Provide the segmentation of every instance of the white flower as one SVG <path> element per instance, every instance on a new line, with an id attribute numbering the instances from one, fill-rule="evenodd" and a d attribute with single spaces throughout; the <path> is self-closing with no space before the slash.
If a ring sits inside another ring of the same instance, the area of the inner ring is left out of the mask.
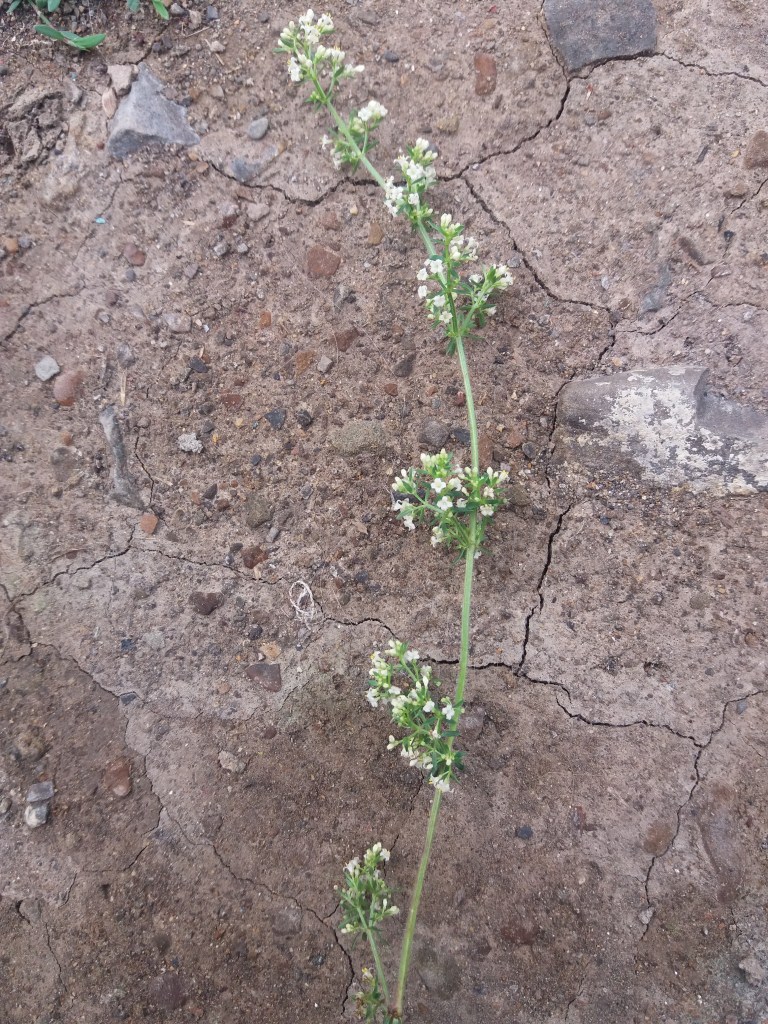
<path id="1" fill-rule="evenodd" d="M 441 778 L 437 778 L 433 776 L 430 776 L 430 782 L 434 787 L 442 792 L 451 792 L 448 780 Z"/>
<path id="2" fill-rule="evenodd" d="M 404 660 L 408 663 L 414 662 L 419 660 L 420 655 L 418 651 L 414 650 L 407 650 L 404 656 Z"/>
<path id="3" fill-rule="evenodd" d="M 353 876 L 357 876 L 359 869 L 360 861 L 358 857 L 355 857 L 346 864 L 344 868 L 345 872 Z"/>
<path id="4" fill-rule="evenodd" d="M 380 699 L 380 697 L 371 687 L 366 695 L 368 703 L 374 708 L 378 708 Z"/>
<path id="5" fill-rule="evenodd" d="M 445 538 L 443 531 L 438 527 L 434 527 L 432 533 L 430 540 L 432 546 L 435 547 L 441 543 L 442 543 Z"/>
<path id="6" fill-rule="evenodd" d="M 453 506 L 451 499 L 447 496 L 443 496 L 437 503 L 437 507 L 443 511 L 449 511 Z"/>
<path id="7" fill-rule="evenodd" d="M 423 711 L 428 714 L 435 710 L 435 705 L 434 701 L 430 699 L 423 705 Z"/>
<path id="8" fill-rule="evenodd" d="M 288 64 L 288 69 L 291 80 L 295 82 L 301 82 L 303 73 L 301 66 L 297 62 L 295 58 L 291 57 Z"/>
<path id="9" fill-rule="evenodd" d="M 417 192 L 411 192 L 408 196 L 408 200 L 411 206 L 418 207 L 420 203 L 420 198 Z"/>
<path id="10" fill-rule="evenodd" d="M 446 483 L 442 478 L 437 478 L 432 482 L 431 487 L 438 494 L 442 492 L 446 487 Z"/>
<path id="11" fill-rule="evenodd" d="M 440 322 L 446 325 L 450 324 L 452 320 L 452 316 L 449 310 L 446 309 L 440 314 L 439 319 Z"/>
<path id="12" fill-rule="evenodd" d="M 479 509 L 480 515 L 484 517 L 492 517 L 494 514 L 494 507 L 487 505 L 482 505 Z"/>
<path id="13" fill-rule="evenodd" d="M 424 281 L 428 280 L 428 273 L 426 267 L 422 267 L 417 273 L 416 278 L 420 281 Z"/>
<path id="14" fill-rule="evenodd" d="M 454 718 L 455 714 L 455 710 L 450 701 L 445 700 L 443 707 L 443 713 L 445 718 L 450 721 Z"/>
<path id="15" fill-rule="evenodd" d="M 494 316 L 496 313 L 496 307 L 494 306 L 488 306 L 485 311 L 488 316 Z"/>
<path id="16" fill-rule="evenodd" d="M 457 499 L 456 503 L 456 507 L 462 509 L 466 508 L 467 502 L 466 498 L 461 498 Z"/>
<path id="17" fill-rule="evenodd" d="M 426 155 L 430 145 L 429 141 L 421 137 L 417 139 L 413 149 L 423 156 Z"/>
<path id="18" fill-rule="evenodd" d="M 332 141 L 330 137 L 324 134 L 321 140 L 321 146 L 324 151 L 328 146 L 332 144 Z"/>
<path id="19" fill-rule="evenodd" d="M 477 284 L 483 281 L 483 276 L 477 273 L 474 273 L 469 276 L 469 281 L 474 284 Z"/>
<path id="20" fill-rule="evenodd" d="M 410 531 L 416 530 L 412 516 L 405 516 L 402 520 L 404 527 Z"/>
<path id="21" fill-rule="evenodd" d="M 390 859 L 391 854 L 389 850 L 385 848 L 381 847 L 379 851 L 379 858 L 387 863 Z"/>
<path id="22" fill-rule="evenodd" d="M 493 488 L 487 486 L 482 490 L 483 497 L 490 498 L 495 498 L 495 492 Z"/>
<path id="23" fill-rule="evenodd" d="M 444 294 L 440 293 L 435 295 L 432 301 L 432 305 L 436 307 L 440 308 L 444 306 L 446 301 Z"/>
<path id="24" fill-rule="evenodd" d="M 425 265 L 431 274 L 436 275 L 442 274 L 444 269 L 442 260 L 438 258 L 431 258 L 426 261 Z"/>
<path id="25" fill-rule="evenodd" d="M 421 285 L 417 290 L 418 297 L 422 299 L 426 298 L 428 294 L 428 289 L 426 285 Z"/>
<path id="26" fill-rule="evenodd" d="M 325 13 L 317 20 L 317 28 L 325 32 L 329 32 L 333 31 L 334 25 L 333 21 L 330 15 Z"/>
<path id="27" fill-rule="evenodd" d="M 447 228 L 451 225 L 452 221 L 452 217 L 449 213 L 445 213 L 441 215 L 440 224 L 443 229 Z"/>
<path id="28" fill-rule="evenodd" d="M 388 111 L 382 104 L 375 100 L 369 100 L 358 112 L 359 119 L 364 123 L 372 120 L 380 119 L 386 116 Z"/>

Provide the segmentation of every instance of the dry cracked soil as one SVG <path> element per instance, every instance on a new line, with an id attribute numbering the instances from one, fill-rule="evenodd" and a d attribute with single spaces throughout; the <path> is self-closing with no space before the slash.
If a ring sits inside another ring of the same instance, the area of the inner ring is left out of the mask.
<path id="1" fill-rule="evenodd" d="M 0 1020 L 4 1024 L 200 1021 L 212 1024 L 350 1021 L 364 951 L 339 933 L 335 885 L 347 860 L 378 838 L 393 850 L 388 878 L 405 901 L 418 860 L 430 794 L 417 772 L 385 750 L 389 723 L 364 702 L 368 654 L 394 636 L 408 639 L 451 681 L 457 661 L 460 568 L 394 522 L 387 485 L 395 471 L 445 444 L 466 460 L 466 413 L 459 372 L 421 314 L 415 289 L 420 250 L 364 174 L 337 174 L 318 145 L 326 128 L 291 85 L 273 48 L 282 25 L 302 11 L 280 3 L 183 1 L 166 24 L 116 3 L 62 7 L 62 24 L 109 32 L 103 47 L 84 57 L 32 34 L 33 13 L 0 14 L 0 600 L 3 610 L 0 724 Z M 651 368 L 708 370 L 707 393 L 750 412 L 759 446 L 768 406 L 768 35 L 759 0 L 545 0 L 365 0 L 330 4 L 343 47 L 367 68 L 343 93 L 351 107 L 375 97 L 388 108 L 375 159 L 386 169 L 405 140 L 424 134 L 439 150 L 435 203 L 468 224 L 486 259 L 509 263 L 516 279 L 471 354 L 484 460 L 510 469 L 514 484 L 477 573 L 463 779 L 445 803 L 418 931 L 406 1019 L 423 1024 L 761 1024 L 768 1020 L 768 618 L 765 458 L 748 478 L 666 476 L 662 463 L 679 441 L 668 430 L 650 463 L 612 440 L 610 424 L 588 461 L 589 438 L 557 418 L 562 388 Z M 189 134 L 172 145 L 115 144 L 116 125 L 150 71 Z M 394 967 L 400 923 L 387 925 L 385 960 Z M 646 423 L 667 428 L 670 417 L 651 399 Z"/>

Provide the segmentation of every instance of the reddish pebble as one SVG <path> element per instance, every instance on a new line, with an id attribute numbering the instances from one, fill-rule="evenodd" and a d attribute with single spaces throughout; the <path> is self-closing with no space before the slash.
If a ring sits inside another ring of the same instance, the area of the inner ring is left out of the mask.
<path id="1" fill-rule="evenodd" d="M 132 790 L 132 765 L 130 760 L 126 758 L 118 758 L 109 764 L 104 772 L 103 783 L 116 797 L 123 798 L 130 794 Z"/>
<path id="2" fill-rule="evenodd" d="M 62 406 L 68 407 L 73 406 L 79 394 L 79 391 L 83 381 L 83 376 L 80 371 L 71 370 L 61 373 L 54 382 L 53 391 L 54 399 Z"/>
<path id="3" fill-rule="evenodd" d="M 462 391 L 458 391 L 453 400 L 454 405 L 459 406 L 464 405 L 465 401 L 465 393 Z"/>
<path id="4" fill-rule="evenodd" d="M 245 567 L 251 569 L 263 562 L 267 559 L 267 553 L 261 548 L 257 546 L 249 546 L 242 549 L 242 559 Z"/>
<path id="5" fill-rule="evenodd" d="M 338 254 L 326 249 L 321 246 L 312 246 L 307 253 L 306 268 L 308 276 L 313 279 L 332 277 L 336 272 L 340 266 L 341 258 Z"/>
<path id="6" fill-rule="evenodd" d="M 124 257 L 130 265 L 140 267 L 144 265 L 146 260 L 146 253 L 138 248 L 134 243 L 130 242 L 124 246 L 123 253 Z"/>
<path id="7" fill-rule="evenodd" d="M 496 87 L 497 75 L 497 67 L 495 58 L 491 54 L 485 53 L 477 53 L 474 59 L 474 65 L 476 73 L 475 84 L 475 91 L 477 95 L 488 95 L 494 92 Z"/>
<path id="8" fill-rule="evenodd" d="M 234 393 L 221 394 L 220 398 L 221 404 L 227 408 L 235 410 L 239 409 L 243 403 L 243 398 L 241 395 Z"/>
<path id="9" fill-rule="evenodd" d="M 396 397 L 398 393 L 398 388 L 396 383 L 392 382 L 393 383 L 388 383 L 383 386 L 383 389 L 386 394 L 392 397 Z"/>
<path id="10" fill-rule="evenodd" d="M 272 316 L 271 311 L 265 310 L 261 312 L 259 319 L 259 328 L 269 328 L 272 324 Z"/>
<path id="11" fill-rule="evenodd" d="M 152 513 L 148 512 L 142 515 L 139 522 L 140 529 L 147 535 L 152 535 L 156 530 L 159 520 L 157 516 Z"/>
<path id="12" fill-rule="evenodd" d="M 346 352 L 352 344 L 359 336 L 358 330 L 354 327 L 350 327 L 333 333 L 332 339 L 337 349 L 341 352 Z"/>
<path id="13" fill-rule="evenodd" d="M 62 445 L 66 446 L 70 446 L 73 444 L 74 438 L 70 432 L 65 431 L 60 434 L 60 440 Z"/>
<path id="14" fill-rule="evenodd" d="M 316 351 L 312 350 L 298 352 L 295 358 L 295 371 L 297 376 L 306 372 L 310 367 L 316 363 L 318 357 Z"/>

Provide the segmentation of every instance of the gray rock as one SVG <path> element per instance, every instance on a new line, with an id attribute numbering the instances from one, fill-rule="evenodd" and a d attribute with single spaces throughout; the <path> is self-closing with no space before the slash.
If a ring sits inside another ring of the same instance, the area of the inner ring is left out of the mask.
<path id="1" fill-rule="evenodd" d="M 386 447 L 386 438 L 382 427 L 377 423 L 370 421 L 350 421 L 336 431 L 329 440 L 333 449 L 339 454 L 346 457 L 352 457 L 363 454 L 382 454 Z"/>
<path id="2" fill-rule="evenodd" d="M 144 505 L 138 488 L 128 466 L 128 456 L 117 411 L 114 405 L 109 405 L 100 413 L 99 418 L 113 461 L 112 484 L 112 497 L 121 504 L 138 509 L 143 509 Z"/>
<path id="3" fill-rule="evenodd" d="M 49 380 L 55 376 L 60 372 L 60 367 L 56 360 L 50 356 L 44 356 L 35 364 L 35 373 L 38 379 L 44 382 Z"/>
<path id="4" fill-rule="evenodd" d="M 639 312 L 642 314 L 659 311 L 665 304 L 667 292 L 672 280 L 670 269 L 665 265 L 660 268 L 659 275 L 656 285 L 647 292 L 640 301 Z"/>
<path id="5" fill-rule="evenodd" d="M 278 154 L 277 147 L 268 144 L 258 159 L 249 159 L 242 157 L 235 157 L 231 163 L 231 172 L 234 178 L 242 184 L 252 184 L 259 178 L 265 168 Z"/>
<path id="6" fill-rule="evenodd" d="M 24 820 L 29 828 L 36 828 L 42 826 L 47 822 L 49 814 L 49 804 L 44 802 L 26 806 L 24 814 Z"/>
<path id="7" fill-rule="evenodd" d="M 28 790 L 26 799 L 28 804 L 32 804 L 42 802 L 46 802 L 52 799 L 54 795 L 54 784 L 49 780 L 34 784 Z"/>
<path id="8" fill-rule="evenodd" d="M 198 453 L 202 452 L 203 448 L 202 442 L 199 440 L 194 432 L 188 432 L 180 435 L 176 440 L 181 451 L 189 453 Z"/>
<path id="9" fill-rule="evenodd" d="M 126 343 L 119 343 L 116 351 L 117 361 L 120 367 L 126 369 L 135 364 L 136 360 L 136 356 L 130 346 Z"/>
<path id="10" fill-rule="evenodd" d="M 130 90 L 135 70 L 134 65 L 128 64 L 116 64 L 112 65 L 108 65 L 107 70 L 114 91 L 118 97 L 125 96 Z"/>
<path id="11" fill-rule="evenodd" d="M 574 72 L 586 66 L 618 57 L 629 57 L 654 53 L 656 44 L 656 14 L 651 0 L 579 0 L 545 0 L 544 12 L 550 36 L 568 71 Z"/>
<path id="12" fill-rule="evenodd" d="M 173 333 L 181 334 L 188 333 L 191 329 L 191 318 L 175 312 L 170 312 L 163 315 L 163 320 L 169 330 Z"/>
<path id="13" fill-rule="evenodd" d="M 317 368 L 320 373 L 327 373 L 333 367 L 334 363 L 333 359 L 326 355 L 322 355 L 318 362 Z"/>
<path id="14" fill-rule="evenodd" d="M 699 367 L 671 366 L 598 377 L 565 385 L 558 401 L 558 429 L 555 436 L 557 455 L 569 464 L 612 476 L 634 469 L 643 480 L 666 486 L 688 485 L 693 491 L 708 491 L 718 494 L 748 495 L 768 490 L 768 416 L 706 392 L 707 370 Z"/>
<path id="15" fill-rule="evenodd" d="M 139 67 L 139 74 L 129 93 L 122 101 L 113 119 L 107 147 L 110 154 L 119 161 L 149 145 L 167 145 L 171 144 L 190 146 L 198 144 L 201 140 L 189 126 L 185 108 L 162 95 L 164 87 L 143 62 Z"/>
<path id="16" fill-rule="evenodd" d="M 262 139 L 269 129 L 269 122 L 267 116 L 262 116 L 251 122 L 247 129 L 247 134 L 249 138 L 255 141 Z"/>
<path id="17" fill-rule="evenodd" d="M 225 770 L 237 774 L 242 774 L 246 768 L 246 762 L 228 751 L 222 750 L 218 756 L 219 765 Z"/>
<path id="18" fill-rule="evenodd" d="M 265 496 L 258 494 L 250 494 L 246 500 L 245 507 L 245 512 L 246 524 L 253 529 L 257 528 L 267 523 L 271 520 L 273 513 L 273 508 L 272 504 Z"/>
<path id="19" fill-rule="evenodd" d="M 434 419 L 427 419 L 422 423 L 418 437 L 419 443 L 423 445 L 431 452 L 437 452 L 443 449 L 450 434 L 450 426 L 442 423 Z"/>

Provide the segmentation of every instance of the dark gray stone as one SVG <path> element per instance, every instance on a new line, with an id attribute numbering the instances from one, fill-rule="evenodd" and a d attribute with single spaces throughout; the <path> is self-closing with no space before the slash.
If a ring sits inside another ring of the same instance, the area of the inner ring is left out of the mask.
<path id="1" fill-rule="evenodd" d="M 265 496 L 258 494 L 250 494 L 246 500 L 245 507 L 245 512 L 246 524 L 253 529 L 257 528 L 267 523 L 271 520 L 273 513 L 273 507 L 271 503 Z"/>
<path id="2" fill-rule="evenodd" d="M 634 468 L 643 480 L 666 486 L 687 485 L 691 490 L 740 495 L 768 491 L 768 415 L 707 392 L 707 370 L 700 367 L 670 366 L 597 377 L 567 384 L 560 393 L 555 451 L 572 469 L 579 464 L 594 472 L 615 476 Z"/>
<path id="3" fill-rule="evenodd" d="M 424 445 L 429 452 L 439 452 L 445 445 L 450 433 L 450 426 L 433 419 L 427 419 L 422 424 L 419 433 L 418 439 L 420 444 Z"/>
<path id="4" fill-rule="evenodd" d="M 556 0 L 545 0 L 544 12 L 550 36 L 568 71 L 573 72 L 590 65 L 619 57 L 631 57 L 654 53 L 656 44 L 656 14 L 651 0 Z"/>
<path id="5" fill-rule="evenodd" d="M 122 101 L 113 119 L 107 147 L 110 155 L 120 160 L 149 145 L 167 145 L 171 144 L 190 146 L 198 144 L 200 139 L 187 123 L 186 111 L 184 107 L 166 98 L 163 94 L 164 85 L 152 73 L 143 62 L 139 67 L 139 74 L 129 93 Z"/>
<path id="6" fill-rule="evenodd" d="M 27 803 L 31 804 L 48 801 L 52 799 L 54 795 L 54 784 L 49 780 L 34 784 L 30 787 L 27 793 Z"/>

